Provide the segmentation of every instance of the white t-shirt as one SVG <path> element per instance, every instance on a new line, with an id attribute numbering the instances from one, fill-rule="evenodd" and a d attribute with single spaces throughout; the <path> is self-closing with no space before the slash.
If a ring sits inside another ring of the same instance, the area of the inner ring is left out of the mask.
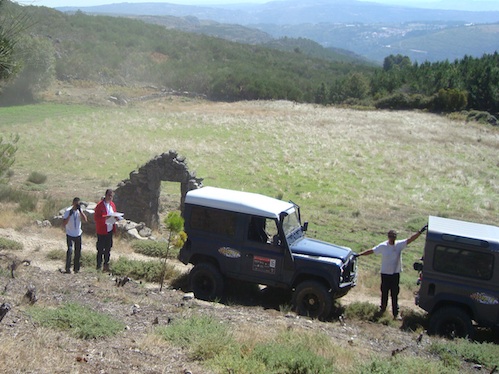
<path id="1" fill-rule="evenodd" d="M 377 246 L 372 249 L 375 254 L 382 254 L 381 273 L 384 274 L 390 275 L 400 273 L 402 269 L 401 253 L 403 249 L 407 248 L 407 239 L 403 239 L 405 240 L 396 241 L 394 245 L 391 245 L 386 241 L 377 245 Z"/>
<path id="2" fill-rule="evenodd" d="M 106 208 L 107 212 L 108 216 L 109 215 L 115 212 L 114 211 L 111 204 L 105 201 L 104 200 L 104 204 Z M 109 232 L 113 230 L 113 227 L 114 223 L 107 223 L 107 231 Z"/>
<path id="3" fill-rule="evenodd" d="M 65 227 L 66 233 L 68 235 L 73 237 L 77 237 L 82 235 L 81 222 L 81 216 L 80 212 L 77 210 L 75 211 L 74 211 Z M 63 218 L 64 219 L 68 218 L 72 209 L 72 207 L 68 207 L 64 213 Z"/>

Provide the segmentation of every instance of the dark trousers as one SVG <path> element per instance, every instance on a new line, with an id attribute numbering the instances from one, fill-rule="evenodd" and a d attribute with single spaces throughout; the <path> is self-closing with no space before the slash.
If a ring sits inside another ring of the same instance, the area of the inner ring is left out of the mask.
<path id="1" fill-rule="evenodd" d="M 392 310 L 393 316 L 397 316 L 399 311 L 398 306 L 398 298 L 400 287 L 399 289 L 400 273 L 394 274 L 381 274 L 381 311 L 383 312 L 387 309 L 388 297 L 389 293 L 391 294 Z"/>
<path id="2" fill-rule="evenodd" d="M 97 264 L 96 268 L 99 270 L 104 263 L 104 269 L 108 269 L 109 267 L 110 255 L 111 249 L 113 245 L 113 233 L 112 231 L 104 235 L 97 235 L 97 241 L 96 245 L 97 251 Z"/>
<path id="3" fill-rule="evenodd" d="M 74 259 L 73 266 L 74 272 L 78 272 L 80 269 L 81 249 L 82 243 L 81 236 L 75 237 L 70 236 L 66 234 L 67 243 L 66 264 L 65 268 L 66 272 L 70 272 L 71 267 L 71 263 L 73 248 L 73 242 L 74 244 Z"/>

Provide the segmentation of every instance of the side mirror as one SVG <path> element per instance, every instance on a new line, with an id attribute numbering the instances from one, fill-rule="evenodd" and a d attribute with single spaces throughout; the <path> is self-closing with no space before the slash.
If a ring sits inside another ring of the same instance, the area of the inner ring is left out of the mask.
<path id="1" fill-rule="evenodd" d="M 423 269 L 423 264 L 419 262 L 415 262 L 413 265 L 414 270 L 418 271 L 422 271 Z"/>
<path id="2" fill-rule="evenodd" d="M 308 222 L 304 222 L 303 227 L 302 225 L 302 229 L 305 233 L 308 229 Z"/>

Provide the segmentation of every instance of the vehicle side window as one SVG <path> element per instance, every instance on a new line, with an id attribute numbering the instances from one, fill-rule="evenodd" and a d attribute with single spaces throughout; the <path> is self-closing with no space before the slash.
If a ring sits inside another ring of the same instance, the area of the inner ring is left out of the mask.
<path id="1" fill-rule="evenodd" d="M 493 274 L 494 256 L 491 254 L 475 251 L 442 246 L 437 246 L 435 249 L 433 264 L 434 269 L 443 273 L 484 280 L 490 280 Z"/>
<path id="2" fill-rule="evenodd" d="M 263 243 L 276 244 L 273 240 L 278 234 L 277 225 L 276 221 L 268 218 L 260 217 L 256 216 L 252 216 L 249 222 L 248 233 L 248 240 L 255 241 Z"/>
<path id="3" fill-rule="evenodd" d="M 189 224 L 192 229 L 199 230 L 222 236 L 231 237 L 235 237 L 236 231 L 236 214 L 232 212 L 197 206 L 192 206 Z"/>

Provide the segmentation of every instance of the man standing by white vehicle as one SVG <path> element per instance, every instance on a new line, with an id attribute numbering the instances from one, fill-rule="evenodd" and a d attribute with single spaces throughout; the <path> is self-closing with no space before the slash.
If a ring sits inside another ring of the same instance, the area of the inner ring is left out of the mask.
<path id="1" fill-rule="evenodd" d="M 402 269 L 401 254 L 404 249 L 421 235 L 427 228 L 427 224 L 420 230 L 405 240 L 396 240 L 397 234 L 395 230 L 388 231 L 388 240 L 379 244 L 371 249 L 365 251 L 358 254 L 360 256 L 375 254 L 382 254 L 381 273 L 381 299 L 380 312 L 385 313 L 387 306 L 389 292 L 391 296 L 392 306 L 392 311 L 394 319 L 402 319 L 399 315 L 398 298 L 399 291 L 400 273 Z"/>

